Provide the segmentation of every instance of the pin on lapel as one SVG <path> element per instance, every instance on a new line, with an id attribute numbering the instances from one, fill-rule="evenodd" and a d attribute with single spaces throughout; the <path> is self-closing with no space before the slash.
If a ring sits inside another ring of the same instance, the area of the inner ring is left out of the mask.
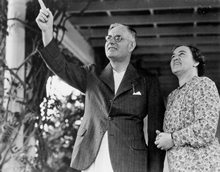
<path id="1" fill-rule="evenodd" d="M 132 84 L 133 94 L 131 95 L 142 95 L 140 91 L 135 92 L 135 88 L 133 82 Z"/>

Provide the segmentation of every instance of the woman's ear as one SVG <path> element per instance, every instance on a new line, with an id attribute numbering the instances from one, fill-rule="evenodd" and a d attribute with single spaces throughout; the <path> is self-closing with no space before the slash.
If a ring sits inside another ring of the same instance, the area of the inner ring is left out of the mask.
<path id="1" fill-rule="evenodd" d="M 193 67 L 197 67 L 199 64 L 199 62 L 195 62 L 193 65 Z"/>
<path id="2" fill-rule="evenodd" d="M 129 51 L 132 52 L 135 48 L 136 46 L 136 42 L 131 42 L 129 45 Z"/>

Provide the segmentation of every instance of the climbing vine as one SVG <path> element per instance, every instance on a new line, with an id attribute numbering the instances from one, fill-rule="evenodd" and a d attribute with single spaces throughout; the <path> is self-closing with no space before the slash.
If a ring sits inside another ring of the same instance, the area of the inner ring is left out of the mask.
<path id="1" fill-rule="evenodd" d="M 1 0 L 0 9 L 0 95 L 0 145 L 0 171 L 5 163 L 7 163 L 13 156 L 21 165 L 20 171 L 31 172 L 75 172 L 75 170 L 69 167 L 73 145 L 75 141 L 76 134 L 84 111 L 84 97 L 81 93 L 76 96 L 72 93 L 61 100 L 55 95 L 46 93 L 46 87 L 48 80 L 53 74 L 48 69 L 43 61 L 37 52 L 38 45 L 41 40 L 41 32 L 36 24 L 35 19 L 40 9 L 39 5 L 37 0 L 28 1 L 27 5 L 26 20 L 22 21 L 16 18 L 7 19 L 7 0 Z M 8 20 L 16 20 L 25 26 L 25 59 L 19 67 L 15 69 L 11 69 L 6 65 L 5 58 L 5 41 L 8 34 L 7 27 Z M 55 0 L 48 0 L 44 3 L 52 12 L 54 16 L 54 20 L 61 19 L 54 27 L 55 39 L 60 46 L 61 51 L 67 60 L 76 63 L 81 64 L 81 62 L 75 58 L 73 54 L 61 46 L 63 36 L 59 41 L 57 33 L 62 29 L 63 35 L 66 31 L 64 26 L 67 19 L 71 17 L 67 15 L 66 10 L 68 0 L 57 1 Z M 22 87 L 24 91 L 24 99 L 16 102 L 24 107 L 21 112 L 12 112 L 9 107 L 3 105 L 3 100 L 7 97 L 9 101 L 16 99 L 17 90 Z M 21 149 L 14 148 L 14 142 L 20 128 L 24 127 L 24 143 Z M 8 79 L 3 74 L 8 71 L 12 77 L 9 90 L 6 94 L 4 88 L 4 81 Z M 25 67 L 25 80 L 20 79 L 18 73 L 21 67 Z M 28 153 L 31 149 L 34 150 L 34 156 L 28 156 Z M 29 144 L 32 138 L 34 141 L 34 146 Z"/>

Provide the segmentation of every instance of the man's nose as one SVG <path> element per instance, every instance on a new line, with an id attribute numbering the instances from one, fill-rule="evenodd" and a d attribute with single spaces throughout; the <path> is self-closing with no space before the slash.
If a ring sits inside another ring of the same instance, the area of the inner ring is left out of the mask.
<path id="1" fill-rule="evenodd" d="M 115 41 L 113 37 L 111 37 L 109 41 L 109 43 L 112 43 L 110 44 L 115 43 Z"/>
<path id="2" fill-rule="evenodd" d="M 109 38 L 108 42 L 111 43 L 116 43 L 115 39 L 116 38 L 112 36 L 112 37 Z"/>

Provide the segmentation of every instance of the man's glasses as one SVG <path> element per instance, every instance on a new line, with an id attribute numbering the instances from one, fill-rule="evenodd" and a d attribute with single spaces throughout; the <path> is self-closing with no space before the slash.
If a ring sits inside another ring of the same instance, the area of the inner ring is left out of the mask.
<path id="1" fill-rule="evenodd" d="M 104 39 L 108 42 L 111 41 L 112 37 L 114 40 L 114 41 L 118 43 L 122 41 L 122 40 L 126 40 L 132 42 L 131 40 L 127 39 L 124 38 L 119 35 L 114 36 L 108 35 L 104 37 L 106 38 Z"/>

